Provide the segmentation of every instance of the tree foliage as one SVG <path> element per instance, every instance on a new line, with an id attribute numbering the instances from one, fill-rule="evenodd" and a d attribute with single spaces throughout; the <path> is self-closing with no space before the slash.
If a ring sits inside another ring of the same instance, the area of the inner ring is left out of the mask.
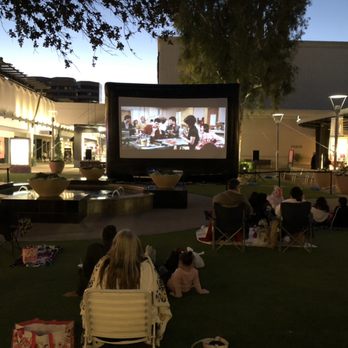
<path id="1" fill-rule="evenodd" d="M 30 40 L 35 48 L 40 47 L 53 48 L 64 57 L 66 68 L 72 64 L 72 57 L 74 52 L 72 42 L 75 33 L 82 33 L 87 39 L 94 52 L 100 47 L 120 50 L 124 49 L 126 41 L 138 31 L 146 31 L 154 37 L 160 36 L 166 38 L 173 33 L 167 29 L 168 21 L 167 16 L 161 4 L 161 0 L 85 0 L 81 1 L 73 0 L 26 0 L 2 0 L 0 4 L 0 20 L 3 27 L 11 37 L 16 39 L 21 47 L 25 40 Z M 98 55 L 94 54 L 92 61 L 94 65 Z"/>
<path id="2" fill-rule="evenodd" d="M 300 39 L 307 24 L 305 13 L 310 0 L 199 0 L 178 0 L 172 8 L 171 15 L 180 38 L 182 49 L 180 63 L 180 68 L 183 82 L 190 83 L 240 83 L 242 105 L 254 106 L 263 102 L 265 98 L 270 97 L 275 105 L 285 95 L 291 92 L 296 69 L 293 65 L 292 59 L 296 48 L 296 40 Z"/>

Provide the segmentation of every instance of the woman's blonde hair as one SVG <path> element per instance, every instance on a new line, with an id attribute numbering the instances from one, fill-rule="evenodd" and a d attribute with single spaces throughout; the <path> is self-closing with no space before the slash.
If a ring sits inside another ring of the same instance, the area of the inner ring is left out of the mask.
<path id="1" fill-rule="evenodd" d="M 114 239 L 111 247 L 108 253 L 109 258 L 103 264 L 101 267 L 99 277 L 99 283 L 102 284 L 105 275 L 105 287 L 108 289 L 136 289 L 140 287 L 140 265 L 144 258 L 141 242 L 137 236 L 131 231 L 127 229 L 123 229 L 118 232 Z"/>

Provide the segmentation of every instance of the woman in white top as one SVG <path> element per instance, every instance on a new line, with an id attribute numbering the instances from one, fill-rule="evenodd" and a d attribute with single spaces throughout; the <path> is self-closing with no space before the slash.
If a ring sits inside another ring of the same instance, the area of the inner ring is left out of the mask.
<path id="1" fill-rule="evenodd" d="M 329 219 L 330 211 L 329 206 L 325 198 L 326 197 L 318 197 L 316 201 L 316 202 L 311 209 L 311 211 L 313 218 L 314 222 L 318 224 L 325 224 Z"/>
<path id="2" fill-rule="evenodd" d="M 152 262 L 149 258 L 144 257 L 140 241 L 134 233 L 129 230 L 120 230 L 117 234 L 107 255 L 101 258 L 95 267 L 92 274 L 88 287 L 92 288 L 109 289 L 139 289 L 148 291 L 154 294 L 154 302 L 153 313 L 157 320 L 156 341 L 158 346 L 164 334 L 167 323 L 172 316 L 168 300 L 164 286 L 160 280 Z M 84 297 L 81 304 L 82 322 L 84 326 Z"/>

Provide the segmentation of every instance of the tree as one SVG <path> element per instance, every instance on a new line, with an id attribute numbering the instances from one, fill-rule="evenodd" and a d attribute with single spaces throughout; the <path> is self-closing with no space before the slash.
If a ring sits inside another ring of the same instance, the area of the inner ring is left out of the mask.
<path id="1" fill-rule="evenodd" d="M 73 50 L 72 41 L 74 33 L 81 33 L 86 37 L 94 52 L 92 60 L 93 66 L 97 59 L 96 50 L 100 48 L 116 50 L 123 50 L 126 43 L 132 35 L 139 31 L 146 31 L 154 37 L 160 36 L 166 39 L 170 35 L 174 34 L 171 30 L 167 30 L 168 18 L 161 5 L 161 0 L 85 0 L 81 1 L 73 0 L 48 0 L 44 1 L 32 0 L 25 1 L 9 0 L 0 1 L 0 21 L 10 37 L 17 39 L 21 47 L 26 39 L 32 41 L 34 48 L 40 47 L 53 48 L 64 58 L 65 66 L 69 67 L 72 63 Z"/>
<path id="2" fill-rule="evenodd" d="M 179 66 L 183 82 L 190 83 L 240 83 L 241 106 L 253 107 L 262 104 L 266 98 L 270 98 L 276 107 L 281 98 L 291 92 L 296 69 L 293 65 L 292 59 L 296 49 L 296 41 L 300 39 L 307 24 L 305 17 L 306 8 L 310 4 L 310 0 L 199 0 L 178 0 L 171 9 L 170 15 L 178 32 L 182 48 Z"/>

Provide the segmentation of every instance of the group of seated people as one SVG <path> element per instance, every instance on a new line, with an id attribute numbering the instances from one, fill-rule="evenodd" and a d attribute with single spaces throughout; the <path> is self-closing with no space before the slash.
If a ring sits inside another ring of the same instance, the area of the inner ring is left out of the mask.
<path id="1" fill-rule="evenodd" d="M 184 118 L 181 125 L 177 125 L 177 120 L 175 116 L 171 116 L 167 118 L 163 117 L 158 117 L 148 120 L 143 115 L 139 119 L 134 119 L 132 122 L 132 116 L 128 114 L 124 116 L 121 129 L 125 131 L 129 131 L 130 136 L 134 135 L 138 136 L 140 143 L 142 137 L 146 136 L 149 137 L 150 143 L 154 143 L 157 139 L 174 138 L 179 138 L 184 140 L 187 142 L 187 146 L 192 150 L 200 150 L 204 148 L 208 145 L 216 147 L 224 147 L 224 138 L 218 135 L 212 130 L 210 125 L 206 123 L 198 122 L 197 118 L 193 115 L 189 115 Z"/>
<path id="2" fill-rule="evenodd" d="M 248 199 L 241 194 L 240 189 L 240 184 L 239 180 L 234 178 L 229 181 L 227 190 L 213 197 L 213 204 L 218 203 L 224 206 L 235 206 L 244 205 L 247 218 L 247 226 L 250 227 L 262 225 L 267 227 L 270 233 L 269 240 L 270 247 L 275 247 L 278 239 L 279 223 L 281 215 L 281 203 L 296 203 L 305 201 L 304 195 L 302 189 L 297 186 L 293 187 L 290 191 L 290 198 L 284 199 L 281 187 L 275 186 L 273 192 L 268 195 L 263 192 L 252 192 Z M 316 201 L 311 208 L 312 221 L 314 226 L 339 227 L 348 227 L 348 206 L 346 197 L 339 197 L 338 204 L 332 212 L 325 197 L 318 197 Z"/>

